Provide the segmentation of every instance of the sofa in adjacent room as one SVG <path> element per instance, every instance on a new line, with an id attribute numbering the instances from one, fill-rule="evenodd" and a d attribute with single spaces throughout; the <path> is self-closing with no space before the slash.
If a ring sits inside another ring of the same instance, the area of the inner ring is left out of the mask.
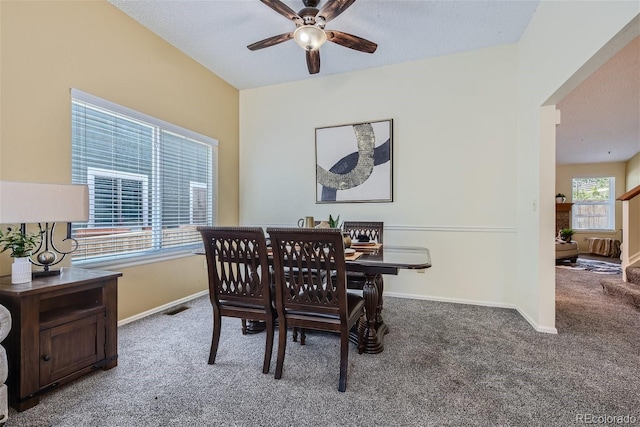
<path id="1" fill-rule="evenodd" d="M 8 367 L 6 351 L 4 347 L 0 345 L 0 425 L 4 424 L 8 417 L 8 396 L 7 387 L 5 383 L 8 375 Z M 11 328 L 11 314 L 4 306 L 0 305 L 0 343 L 7 337 Z"/>
<path id="2" fill-rule="evenodd" d="M 578 245 L 576 241 L 572 241 L 568 242 L 561 240 L 556 239 L 555 243 L 556 257 L 556 264 L 561 263 L 565 261 L 569 261 L 573 263 L 577 262 L 578 254 Z"/>

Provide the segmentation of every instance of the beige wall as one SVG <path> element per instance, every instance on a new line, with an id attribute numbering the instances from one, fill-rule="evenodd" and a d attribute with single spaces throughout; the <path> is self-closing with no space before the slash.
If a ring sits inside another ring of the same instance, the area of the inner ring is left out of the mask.
<path id="1" fill-rule="evenodd" d="M 640 152 L 626 162 L 626 187 L 625 191 L 629 191 L 640 185 Z"/>
<path id="2" fill-rule="evenodd" d="M 0 123 L 0 178 L 4 180 L 65 183 L 70 182 L 70 88 L 73 87 L 219 140 L 219 223 L 236 224 L 238 220 L 238 115 L 239 94 L 237 90 L 106 2 L 101 1 L 83 2 L 61 1 L 32 2 L 3 0 L 0 4 L 0 36 L 1 50 L 0 81 L 1 100 Z M 206 288 L 206 271 L 201 257 L 191 257 L 124 269 L 119 288 L 119 318 L 123 319 L 197 292 Z M 0 274 L 8 274 L 10 270 L 8 257 L 0 258 Z"/>
<path id="3" fill-rule="evenodd" d="M 630 191 L 640 185 L 640 152 L 627 161 L 626 174 L 627 182 L 626 191 Z M 634 260 L 638 258 L 638 253 L 640 253 L 640 227 L 636 225 L 632 225 L 629 229 L 629 237 L 626 243 L 630 259 Z M 629 220 L 629 224 L 640 224 L 640 197 L 637 197 L 630 201 L 628 210 Z"/>
<path id="4" fill-rule="evenodd" d="M 618 163 L 576 164 L 565 164 L 556 166 L 556 193 L 561 192 L 567 196 L 567 202 L 572 202 L 571 198 L 572 190 L 572 179 L 580 177 L 607 177 L 611 176 L 615 178 L 615 197 L 618 197 L 626 192 L 626 171 L 625 163 L 620 162 Z M 621 240 L 622 216 L 622 202 L 616 200 L 615 205 L 615 231 L 609 232 L 586 232 L 576 231 L 573 238 L 578 243 L 580 252 L 588 252 L 588 237 L 607 237 Z"/>

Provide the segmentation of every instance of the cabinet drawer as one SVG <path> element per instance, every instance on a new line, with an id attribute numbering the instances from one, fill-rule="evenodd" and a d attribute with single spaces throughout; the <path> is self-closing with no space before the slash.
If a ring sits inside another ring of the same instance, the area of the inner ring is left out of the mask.
<path id="1" fill-rule="evenodd" d="M 87 367 L 105 358 L 105 310 L 100 312 L 80 319 L 40 331 L 40 388 L 45 386 L 79 370 Z"/>

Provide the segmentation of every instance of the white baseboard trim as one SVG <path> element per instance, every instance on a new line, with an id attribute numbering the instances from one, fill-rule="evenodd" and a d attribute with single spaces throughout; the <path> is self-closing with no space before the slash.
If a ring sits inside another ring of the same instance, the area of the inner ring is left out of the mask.
<path id="1" fill-rule="evenodd" d="M 558 332 L 556 328 L 554 327 L 542 327 L 538 325 L 525 313 L 520 309 L 520 308 L 516 307 L 515 308 L 522 317 L 537 331 L 542 333 L 557 334 Z"/>
<path id="2" fill-rule="evenodd" d="M 384 295 L 393 297 L 422 300 L 427 300 L 451 303 L 474 305 L 490 307 L 504 308 L 516 310 L 536 331 L 544 333 L 557 334 L 557 328 L 541 327 L 538 325 L 518 307 L 512 304 L 500 303 L 485 301 L 469 300 L 450 298 L 434 297 L 412 294 L 389 292 L 385 292 Z"/>
<path id="3" fill-rule="evenodd" d="M 502 308 L 515 309 L 516 307 L 510 304 L 505 304 L 492 302 L 472 300 L 468 300 L 452 298 L 436 297 L 414 294 L 401 293 L 391 292 L 387 292 L 385 289 L 384 296 L 388 296 L 401 298 L 423 300 L 428 300 L 433 301 L 454 303 L 471 305 L 475 305 Z"/>
<path id="4" fill-rule="evenodd" d="M 118 327 L 122 326 L 129 323 L 160 312 L 187 302 L 200 297 L 208 294 L 209 290 L 207 289 L 180 299 L 173 301 L 138 314 L 118 321 Z"/>
<path id="5" fill-rule="evenodd" d="M 544 333 L 557 334 L 557 329 L 549 327 L 541 327 L 534 322 L 530 317 L 516 306 L 512 304 L 508 304 L 485 301 L 467 300 L 451 298 L 433 297 L 415 294 L 400 293 L 392 292 L 385 292 L 385 296 L 409 299 L 424 300 L 452 303 L 473 305 L 512 309 L 517 311 L 536 331 Z M 119 321 L 117 326 L 122 326 L 126 324 L 160 312 L 171 308 L 208 294 L 209 290 L 204 290 L 195 294 L 173 301 Z"/>
<path id="6" fill-rule="evenodd" d="M 637 264 L 640 264 L 640 253 L 637 253 L 629 256 L 629 266 L 637 266 Z"/>

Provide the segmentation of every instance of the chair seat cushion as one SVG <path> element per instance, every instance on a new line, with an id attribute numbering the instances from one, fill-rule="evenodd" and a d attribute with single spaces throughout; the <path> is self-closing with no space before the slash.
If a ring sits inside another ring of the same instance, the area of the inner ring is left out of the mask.
<path id="1" fill-rule="evenodd" d="M 256 299 L 255 303 L 249 300 L 245 301 L 240 301 L 220 300 L 219 303 L 221 307 L 232 307 L 251 308 L 260 309 L 264 310 L 264 301 Z"/>
<path id="2" fill-rule="evenodd" d="M 348 311 L 347 314 L 349 320 L 364 306 L 364 298 L 356 294 L 348 293 L 347 296 Z M 287 310 L 287 315 L 296 315 L 329 319 L 339 319 L 339 314 L 317 313 L 310 313 L 305 311 L 299 310 Z"/>

